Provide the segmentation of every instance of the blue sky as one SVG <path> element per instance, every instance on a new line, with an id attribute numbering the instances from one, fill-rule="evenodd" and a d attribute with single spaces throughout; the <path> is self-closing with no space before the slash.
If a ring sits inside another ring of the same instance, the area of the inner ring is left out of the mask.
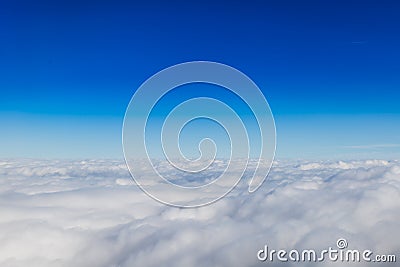
<path id="1" fill-rule="evenodd" d="M 205 1 L 189 3 L 182 1 L 141 3 L 113 1 L 19 1 L 3 1 L 0 5 L 0 89 L 1 157 L 122 157 L 121 130 L 125 109 L 136 88 L 149 77 L 164 68 L 182 62 L 197 60 L 215 61 L 230 65 L 244 72 L 258 84 L 268 100 L 276 120 L 279 157 L 316 158 L 400 157 L 400 74 L 400 20 L 398 16 L 400 4 L 396 1 L 261 1 L 246 3 Z"/>

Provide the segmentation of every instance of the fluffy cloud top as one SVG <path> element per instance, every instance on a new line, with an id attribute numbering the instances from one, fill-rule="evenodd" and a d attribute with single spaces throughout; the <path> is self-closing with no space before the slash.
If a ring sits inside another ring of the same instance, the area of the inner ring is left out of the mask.
<path id="1" fill-rule="evenodd" d="M 373 160 L 367 161 L 326 162 L 277 161 L 264 185 L 254 194 L 247 193 L 247 184 L 243 182 L 226 197 L 212 205 L 195 209 L 182 209 L 166 206 L 156 202 L 143 193 L 132 181 L 123 162 L 102 160 L 72 161 L 1 160 L 0 165 L 0 266 L 186 266 L 281 266 L 277 263 L 261 262 L 257 259 L 257 251 L 267 245 L 274 249 L 324 249 L 330 246 L 335 247 L 337 238 L 347 238 L 350 248 L 363 250 L 368 249 L 381 254 L 396 254 L 399 261 L 400 239 L 400 162 Z M 309 266 L 309 263 L 292 263 L 293 266 Z M 329 262 L 318 264 L 331 266 Z M 344 263 L 337 263 L 332 266 L 340 266 Z"/>

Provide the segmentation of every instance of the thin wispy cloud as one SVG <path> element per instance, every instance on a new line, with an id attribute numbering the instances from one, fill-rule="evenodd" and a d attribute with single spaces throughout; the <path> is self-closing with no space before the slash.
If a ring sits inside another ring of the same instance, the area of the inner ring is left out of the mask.
<path id="1" fill-rule="evenodd" d="M 372 144 L 368 145 L 359 145 L 347 146 L 343 146 L 343 148 L 356 149 L 378 149 L 395 148 L 400 148 L 400 144 Z"/>
<path id="2" fill-rule="evenodd" d="M 361 44 L 359 45 L 364 44 L 369 43 L 366 41 L 353 41 L 350 43 L 355 44 Z"/>

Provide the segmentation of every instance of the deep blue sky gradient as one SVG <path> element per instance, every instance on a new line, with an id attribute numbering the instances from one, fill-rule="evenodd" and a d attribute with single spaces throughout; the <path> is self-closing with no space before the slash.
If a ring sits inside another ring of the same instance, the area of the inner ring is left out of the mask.
<path id="1" fill-rule="evenodd" d="M 136 88 L 149 77 L 164 68 L 184 61 L 207 60 L 228 64 L 244 72 L 258 84 L 265 94 L 276 117 L 278 136 L 278 155 L 284 157 L 327 157 L 347 154 L 341 150 L 345 147 L 383 145 L 383 150 L 376 157 L 398 156 L 400 125 L 400 1 L 259 1 L 253 2 L 225 1 L 166 1 L 141 3 L 133 1 L 15 1 L 1 1 L 0 8 L 0 121 L 2 125 L 0 157 L 121 157 L 120 136 L 122 120 L 127 105 Z M 350 151 L 354 157 L 370 152 Z M 388 144 L 393 151 L 387 151 Z"/>

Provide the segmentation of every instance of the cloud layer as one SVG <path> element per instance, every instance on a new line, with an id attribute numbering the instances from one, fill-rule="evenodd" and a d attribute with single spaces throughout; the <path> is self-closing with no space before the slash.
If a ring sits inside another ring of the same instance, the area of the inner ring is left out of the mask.
<path id="1" fill-rule="evenodd" d="M 255 194 L 249 194 L 245 182 L 223 199 L 212 205 L 196 209 L 182 209 L 165 206 L 148 197 L 132 181 L 123 162 L 102 160 L 72 161 L 0 160 L 0 266 L 257 266 L 281 266 L 277 263 L 258 262 L 257 251 L 267 245 L 274 249 L 324 249 L 330 246 L 335 247 L 337 238 L 347 238 L 350 248 L 363 250 L 369 249 L 379 254 L 397 254 L 400 250 L 400 162 L 379 160 L 335 162 L 277 161 L 264 185 Z M 294 262 L 292 266 L 308 266 Z M 327 262 L 318 265 L 332 266 Z"/>

